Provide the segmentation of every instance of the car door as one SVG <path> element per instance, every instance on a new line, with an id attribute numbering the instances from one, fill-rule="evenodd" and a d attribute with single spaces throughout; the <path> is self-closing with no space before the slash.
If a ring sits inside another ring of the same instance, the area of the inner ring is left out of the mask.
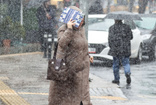
<path id="1" fill-rule="evenodd" d="M 133 39 L 131 41 L 131 58 L 136 58 L 138 56 L 138 52 L 142 41 L 142 36 L 141 38 L 140 32 L 138 28 L 132 30 L 133 34 Z"/>
<path id="2" fill-rule="evenodd" d="M 131 29 L 133 34 L 133 39 L 131 41 L 131 54 L 130 58 L 137 58 L 140 46 L 141 42 L 142 42 L 142 38 L 140 34 L 140 30 L 136 27 L 135 23 L 131 20 L 124 20 L 124 23 L 130 26 Z"/>

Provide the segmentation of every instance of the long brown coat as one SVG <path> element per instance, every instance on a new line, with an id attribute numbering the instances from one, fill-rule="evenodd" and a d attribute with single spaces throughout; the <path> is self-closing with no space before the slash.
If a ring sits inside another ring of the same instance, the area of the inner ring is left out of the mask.
<path id="1" fill-rule="evenodd" d="M 89 71 L 90 65 L 88 51 L 88 44 L 85 36 L 85 32 L 83 27 L 78 30 L 76 30 L 68 29 L 66 25 L 64 25 L 58 29 L 58 49 L 56 58 L 64 58 L 65 56 L 65 59 L 68 65 L 70 73 L 71 73 L 70 77 L 71 78 L 66 81 L 61 83 L 62 82 L 57 82 L 51 81 L 50 85 L 49 94 L 49 105 L 80 105 L 81 100 L 83 103 L 83 105 L 93 105 L 90 103 L 89 84 Z"/>

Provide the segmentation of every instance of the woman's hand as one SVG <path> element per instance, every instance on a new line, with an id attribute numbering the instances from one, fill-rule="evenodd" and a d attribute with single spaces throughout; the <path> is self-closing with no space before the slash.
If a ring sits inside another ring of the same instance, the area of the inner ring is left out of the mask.
<path id="1" fill-rule="evenodd" d="M 74 20 L 70 19 L 71 20 L 67 23 L 67 27 L 71 29 L 73 29 L 73 27 L 71 27 L 75 25 L 74 21 L 75 22 Z"/>
<path id="2" fill-rule="evenodd" d="M 49 19 L 51 19 L 51 16 L 47 13 L 46 12 L 46 17 Z"/>
<path id="3" fill-rule="evenodd" d="M 94 58 L 91 56 L 90 57 L 90 62 L 93 63 Z"/>

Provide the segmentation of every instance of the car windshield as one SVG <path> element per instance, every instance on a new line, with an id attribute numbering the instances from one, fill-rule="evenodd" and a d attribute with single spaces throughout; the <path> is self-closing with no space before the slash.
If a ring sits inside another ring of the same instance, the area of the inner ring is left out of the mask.
<path id="1" fill-rule="evenodd" d="M 105 19 L 105 20 L 101 18 L 97 19 L 99 18 L 93 18 L 95 19 L 91 18 L 93 19 L 89 19 L 89 24 L 88 29 L 94 31 L 108 31 L 110 26 L 114 24 L 114 20 L 112 19 Z"/>
<path id="2" fill-rule="evenodd" d="M 136 20 L 134 21 L 137 27 L 141 29 L 152 30 L 153 30 L 156 24 L 156 18 L 152 17 L 142 17 L 142 21 L 138 21 Z"/>

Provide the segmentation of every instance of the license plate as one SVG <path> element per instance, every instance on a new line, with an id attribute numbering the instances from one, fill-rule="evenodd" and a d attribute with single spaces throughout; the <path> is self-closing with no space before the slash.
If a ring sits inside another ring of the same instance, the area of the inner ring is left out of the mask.
<path id="1" fill-rule="evenodd" d="M 94 48 L 88 48 L 89 53 L 96 53 L 96 49 Z"/>

